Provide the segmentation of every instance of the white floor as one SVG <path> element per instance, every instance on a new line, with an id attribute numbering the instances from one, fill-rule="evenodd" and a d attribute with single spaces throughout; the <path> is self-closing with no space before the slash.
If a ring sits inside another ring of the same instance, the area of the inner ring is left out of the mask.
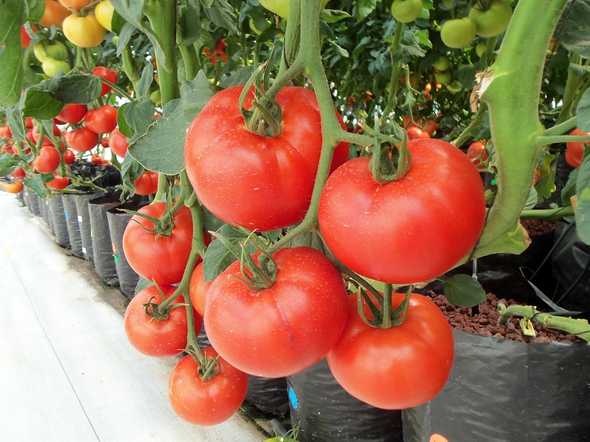
<path id="1" fill-rule="evenodd" d="M 41 221 L 19 206 L 14 196 L 0 192 L 0 442 L 84 442 L 88 441 L 121 442 L 161 441 L 166 442 L 199 441 L 259 442 L 264 438 L 252 424 L 237 416 L 223 425 L 207 428 L 191 425 L 176 417 L 169 405 L 167 395 L 168 374 L 175 361 L 171 359 L 155 359 L 142 356 L 129 345 L 122 327 L 121 299 L 117 292 L 102 289 L 85 262 L 65 255 L 42 228 Z"/>

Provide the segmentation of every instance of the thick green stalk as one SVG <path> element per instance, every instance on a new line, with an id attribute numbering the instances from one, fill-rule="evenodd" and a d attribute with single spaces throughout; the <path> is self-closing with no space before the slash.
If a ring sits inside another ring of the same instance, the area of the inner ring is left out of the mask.
<path id="1" fill-rule="evenodd" d="M 573 129 L 577 126 L 577 117 L 574 116 L 565 121 L 554 126 L 546 130 L 544 133 L 545 136 L 556 135 L 562 135 L 569 131 Z"/>
<path id="2" fill-rule="evenodd" d="M 542 146 L 553 144 L 573 142 L 581 142 L 583 143 L 590 142 L 590 136 L 580 136 L 558 135 L 552 136 L 539 136 L 537 139 L 538 144 Z"/>
<path id="3" fill-rule="evenodd" d="M 300 11 L 300 0 L 290 0 L 290 6 L 284 41 L 284 47 L 283 58 L 282 56 L 279 72 L 279 76 L 293 63 L 299 51 L 300 33 L 300 22 L 301 18 Z"/>
<path id="4" fill-rule="evenodd" d="M 557 220 L 566 217 L 574 215 L 574 211 L 573 207 L 569 206 L 567 207 L 561 207 L 550 209 L 524 210 L 521 214 L 521 218 L 526 219 L 534 219 Z"/>
<path id="5" fill-rule="evenodd" d="M 185 75 L 185 80 L 189 81 L 193 80 L 196 76 L 198 71 L 198 64 L 196 54 L 192 47 L 187 46 L 181 43 L 179 44 L 179 48 L 184 65 Z"/>
<path id="6" fill-rule="evenodd" d="M 404 23 L 396 22 L 396 29 L 393 41 L 390 48 L 390 55 L 392 67 L 389 89 L 389 97 L 388 104 L 385 111 L 386 115 L 394 110 L 397 104 L 397 97 L 400 84 L 401 64 L 401 60 L 398 54 L 398 52 L 405 27 Z"/>
<path id="7" fill-rule="evenodd" d="M 514 231 L 529 194 L 537 156 L 542 146 L 538 145 L 537 138 L 545 132 L 539 118 L 539 100 L 546 53 L 555 28 L 566 4 L 567 0 L 520 0 L 517 6 L 495 63 L 491 67 L 489 77 L 482 81 L 483 100 L 489 107 L 492 137 L 497 155 L 498 177 L 498 191 L 493 205 L 489 212 L 487 224 L 474 255 L 476 257 L 503 251 L 499 244 L 506 234 Z"/>
<path id="8" fill-rule="evenodd" d="M 469 124 L 459 135 L 456 139 L 451 142 L 456 146 L 460 147 L 471 138 L 474 132 L 480 127 L 485 114 L 486 105 L 482 104 L 474 116 Z"/>

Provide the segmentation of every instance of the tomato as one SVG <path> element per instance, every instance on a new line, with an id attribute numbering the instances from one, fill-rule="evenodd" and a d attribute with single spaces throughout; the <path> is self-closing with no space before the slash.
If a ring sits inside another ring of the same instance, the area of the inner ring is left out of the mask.
<path id="1" fill-rule="evenodd" d="M 444 56 L 441 56 L 437 58 L 433 64 L 433 68 L 437 71 L 441 72 L 449 70 L 450 66 L 450 62 L 448 58 Z"/>
<path id="2" fill-rule="evenodd" d="M 510 5 L 502 1 L 494 1 L 487 10 L 480 9 L 476 6 L 472 7 L 469 13 L 469 17 L 475 25 L 477 30 L 477 34 L 486 38 L 497 36 L 506 30 L 510 21 L 512 14 L 512 10 Z"/>
<path id="3" fill-rule="evenodd" d="M 67 39 L 75 45 L 81 48 L 93 48 L 99 46 L 104 39 L 106 31 L 98 22 L 96 18 L 93 14 L 82 16 L 71 15 L 66 18 L 63 23 L 63 32 Z"/>
<path id="4" fill-rule="evenodd" d="M 79 10 L 87 6 L 91 3 L 91 0 L 59 0 L 60 3 L 65 7 L 71 9 Z"/>
<path id="5" fill-rule="evenodd" d="M 19 181 L 13 183 L 9 183 L 0 181 L 0 191 L 3 191 L 8 193 L 15 194 L 20 193 L 23 189 L 23 182 Z"/>
<path id="6" fill-rule="evenodd" d="M 479 169 L 483 167 L 483 163 L 487 162 L 489 156 L 484 143 L 480 142 L 481 141 L 477 141 L 470 144 L 467 151 L 467 156 L 474 166 Z"/>
<path id="7" fill-rule="evenodd" d="M 158 189 L 158 174 L 154 172 L 150 171 L 146 171 L 139 177 L 134 181 L 135 194 L 143 196 L 151 195 L 156 193 Z"/>
<path id="8" fill-rule="evenodd" d="M 20 27 L 20 31 L 21 47 L 27 49 L 28 48 L 31 42 L 31 38 L 28 33 L 24 25 Z"/>
<path id="9" fill-rule="evenodd" d="M 34 143 L 38 143 L 40 139 L 40 135 L 37 129 L 37 127 L 33 127 L 32 134 L 32 138 Z M 61 136 L 61 131 L 57 126 L 55 123 L 52 127 L 53 135 L 57 137 Z M 45 135 L 43 138 L 43 144 L 49 144 L 51 143 L 49 139 Z"/>
<path id="10" fill-rule="evenodd" d="M 469 46 L 476 36 L 476 27 L 472 20 L 467 17 L 449 20 L 444 23 L 441 29 L 441 39 L 445 45 L 451 48 L 463 48 Z"/>
<path id="11" fill-rule="evenodd" d="M 16 179 L 21 179 L 25 178 L 26 174 L 25 170 L 23 168 L 19 167 L 13 171 L 11 175 Z"/>
<path id="12" fill-rule="evenodd" d="M 32 117 L 26 117 L 25 120 L 25 127 L 28 129 L 32 129 L 34 124 L 33 119 Z"/>
<path id="13" fill-rule="evenodd" d="M 369 157 L 356 158 L 343 165 L 330 176 L 322 193 L 319 206 L 319 226 L 324 241 L 333 254 L 353 271 L 376 280 L 397 284 L 404 284 L 428 281 L 448 271 L 470 252 L 480 235 L 484 224 L 485 206 L 483 185 L 480 176 L 465 154 L 449 143 L 434 139 L 410 140 L 408 147 L 411 154 L 410 170 L 402 179 L 382 184 L 376 183 L 369 169 Z"/>
<path id="14" fill-rule="evenodd" d="M 566 162 L 573 168 L 578 168 L 582 163 L 584 159 L 585 150 L 585 146 L 590 147 L 590 142 L 585 143 L 579 142 L 568 142 L 565 155 Z M 577 136 L 590 136 L 590 132 L 586 132 L 579 129 L 575 129 L 568 135 Z"/>
<path id="15" fill-rule="evenodd" d="M 126 136 L 124 135 L 116 128 L 111 133 L 109 139 L 109 146 L 115 154 L 121 157 L 125 157 L 127 153 L 128 147 L 128 141 Z"/>
<path id="16" fill-rule="evenodd" d="M 206 294 L 212 282 L 204 279 L 204 263 L 199 263 L 195 268 L 191 276 L 190 283 L 190 295 L 192 304 L 196 311 L 202 316 L 204 316 L 206 296 Z"/>
<path id="17" fill-rule="evenodd" d="M 413 126 L 407 129 L 408 138 L 411 140 L 414 139 L 421 139 L 430 138 L 429 134 L 418 127 L 417 126 Z"/>
<path id="18" fill-rule="evenodd" d="M 289 0 L 258 0 L 263 7 L 285 19 L 288 17 L 289 9 Z M 323 9 L 329 0 L 321 0 L 321 5 Z"/>
<path id="19" fill-rule="evenodd" d="M 3 125 L 5 126 L 0 126 L 0 139 L 11 139 L 12 137 L 12 132 L 9 126 L 7 125 Z"/>
<path id="20" fill-rule="evenodd" d="M 185 156 L 187 173 L 200 199 L 207 208 L 226 223 L 264 231 L 292 225 L 302 219 L 309 204 L 322 143 L 320 115 L 315 95 L 311 90 L 299 87 L 286 87 L 279 92 L 276 99 L 282 110 L 282 133 L 276 137 L 264 137 L 246 130 L 238 105 L 241 87 L 232 87 L 220 92 L 214 96 L 193 121 L 188 133 L 185 148 Z M 333 163 L 334 168 L 348 158 L 348 146 L 342 143 L 337 149 Z M 244 104 L 251 107 L 251 98 Z"/>
<path id="21" fill-rule="evenodd" d="M 58 152 L 54 147 L 45 146 L 41 148 L 39 154 L 33 163 L 34 169 L 41 173 L 51 173 L 56 170 L 60 163 L 60 156 Z"/>
<path id="22" fill-rule="evenodd" d="M 186 309 L 182 306 L 171 308 L 167 319 L 156 319 L 148 314 L 144 305 L 148 303 L 160 304 L 163 300 L 159 290 L 156 286 L 151 286 L 138 292 L 128 305 L 124 317 L 124 326 L 129 342 L 141 353 L 151 356 L 173 356 L 183 351 L 187 343 L 187 324 Z M 166 298 L 174 293 L 175 288 L 171 286 L 159 286 Z M 200 330 L 201 322 L 199 315 L 195 315 L 195 329 Z M 173 304 L 183 304 L 183 297 L 179 295 Z"/>
<path id="23" fill-rule="evenodd" d="M 108 133 L 112 132 L 116 128 L 117 122 L 117 109 L 110 105 L 105 105 L 95 109 L 89 110 L 84 117 L 84 126 L 97 134 Z"/>
<path id="24" fill-rule="evenodd" d="M 83 119 L 87 112 L 87 106 L 84 104 L 80 104 L 70 103 L 72 104 L 67 104 L 62 108 L 61 112 L 57 115 L 56 119 L 63 123 L 77 124 Z"/>
<path id="25" fill-rule="evenodd" d="M 75 161 L 76 160 L 74 152 L 72 150 L 66 149 L 64 153 L 64 162 L 69 165 L 73 164 Z"/>
<path id="26" fill-rule="evenodd" d="M 388 329 L 373 328 L 365 324 L 357 314 L 357 302 L 353 299 L 350 303 L 351 318 L 341 339 L 328 355 L 327 360 L 332 373 L 340 385 L 354 397 L 372 406 L 384 409 L 405 409 L 420 405 L 434 398 L 445 385 L 452 367 L 454 348 L 452 330 L 446 318 L 435 304 L 427 297 L 412 293 L 410 300 L 405 321 L 401 325 Z M 392 305 L 397 308 L 404 298 L 403 294 L 392 294 Z M 365 308 L 368 318 L 372 317 L 369 309 Z"/>
<path id="27" fill-rule="evenodd" d="M 45 75 L 51 78 L 68 73 L 72 69 L 69 63 L 65 61 L 55 60 L 47 60 L 41 63 L 42 69 Z"/>
<path id="28" fill-rule="evenodd" d="M 169 384 L 169 397 L 174 411 L 182 418 L 192 423 L 200 425 L 216 425 L 226 420 L 237 412 L 246 396 L 248 385 L 248 379 L 247 375 L 233 367 L 221 358 L 218 359 L 218 371 L 215 376 L 205 381 L 199 377 L 199 365 L 191 355 L 182 358 L 176 365 L 171 374 Z M 218 354 L 210 347 L 205 347 L 202 352 L 209 358 L 214 358 Z"/>
<path id="29" fill-rule="evenodd" d="M 98 155 L 92 155 L 91 158 L 91 162 L 93 165 L 102 166 L 109 164 L 109 162 Z"/>
<path id="30" fill-rule="evenodd" d="M 96 5 L 95 10 L 95 15 L 97 19 L 101 26 L 110 31 L 112 31 L 112 20 L 114 13 L 114 7 L 110 1 L 111 0 L 102 0 Z"/>
<path id="31" fill-rule="evenodd" d="M 9 144 L 7 144 L 2 147 L 2 152 L 7 154 L 10 155 L 14 155 L 17 153 L 13 145 Z"/>
<path id="32" fill-rule="evenodd" d="M 481 42 L 477 44 L 475 48 L 476 55 L 480 58 L 482 58 L 487 51 L 487 44 L 483 42 Z"/>
<path id="33" fill-rule="evenodd" d="M 181 280 L 190 253 L 192 241 L 192 220 L 190 210 L 183 205 L 176 213 L 173 218 L 174 226 L 169 236 L 160 236 L 153 231 L 154 227 L 153 222 L 138 215 L 133 216 L 124 233 L 123 240 L 124 252 L 129 264 L 136 272 L 145 278 L 154 281 L 160 285 L 165 285 L 177 283 Z M 160 219 L 164 214 L 167 206 L 163 203 L 157 202 L 141 208 L 139 213 Z"/>
<path id="34" fill-rule="evenodd" d="M 447 438 L 439 434 L 435 433 L 431 435 L 429 442 L 449 442 Z"/>
<path id="35" fill-rule="evenodd" d="M 424 122 L 423 126 L 423 130 L 428 133 L 431 137 L 436 132 L 438 128 L 438 124 L 435 120 L 429 119 Z"/>
<path id="36" fill-rule="evenodd" d="M 95 133 L 84 127 L 82 127 L 65 133 L 65 139 L 68 146 L 74 150 L 78 152 L 84 152 L 90 150 L 96 146 L 98 141 L 98 135 Z"/>
<path id="37" fill-rule="evenodd" d="M 101 66 L 96 66 L 92 71 L 93 75 L 106 80 L 112 83 L 116 83 L 118 80 L 118 75 L 117 71 Z M 103 82 L 102 85 L 102 89 L 101 96 L 105 95 L 112 90 L 110 86 Z"/>
<path id="38" fill-rule="evenodd" d="M 450 83 L 452 80 L 452 73 L 448 71 L 444 71 L 446 72 L 435 72 L 435 74 L 434 74 L 436 82 L 442 85 L 446 85 Z"/>
<path id="39" fill-rule="evenodd" d="M 61 26 L 65 18 L 69 16 L 70 12 L 59 3 L 55 0 L 45 0 L 45 6 L 44 13 L 42 17 L 39 22 L 43 26 L 47 27 L 56 26 Z"/>
<path id="40" fill-rule="evenodd" d="M 321 252 L 311 248 L 299 247 L 279 250 L 272 257 L 277 267 L 276 282 L 271 287 L 255 292 L 248 287 L 241 277 L 239 262 L 235 262 L 213 281 L 207 292 L 205 308 L 205 329 L 212 345 L 224 359 L 240 370 L 253 375 L 273 378 L 292 375 L 321 360 L 339 339 L 348 317 L 346 294 L 340 274 Z"/>
<path id="41" fill-rule="evenodd" d="M 414 21 L 420 14 L 422 10 L 422 0 L 394 0 L 391 6 L 391 14 L 398 22 L 403 23 L 409 23 Z"/>
<path id="42" fill-rule="evenodd" d="M 46 183 L 46 186 L 54 190 L 62 190 L 66 188 L 69 184 L 71 180 L 67 177 L 55 176 L 52 180 Z"/>

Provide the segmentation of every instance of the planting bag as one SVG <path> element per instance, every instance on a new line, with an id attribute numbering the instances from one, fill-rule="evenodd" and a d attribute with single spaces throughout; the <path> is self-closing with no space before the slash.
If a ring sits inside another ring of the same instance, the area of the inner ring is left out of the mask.
<path id="1" fill-rule="evenodd" d="M 49 213 L 53 228 L 56 243 L 62 247 L 66 248 L 69 247 L 69 239 L 62 196 L 59 194 L 48 196 L 49 209 Z"/>
<path id="2" fill-rule="evenodd" d="M 18 202 L 23 206 L 25 205 L 24 196 L 24 191 L 20 191 L 16 196 Z"/>
<path id="3" fill-rule="evenodd" d="M 82 242 L 79 223 L 78 222 L 78 215 L 75 198 L 74 194 L 63 194 L 62 197 L 64 208 L 67 229 L 69 237 L 71 250 L 74 255 L 80 257 L 85 257 L 82 248 Z"/>
<path id="4" fill-rule="evenodd" d="M 433 433 L 441 434 L 453 442 L 590 442 L 590 345 L 554 343 L 542 344 L 530 344 L 491 337 L 478 336 L 455 330 L 455 359 L 452 374 L 444 390 L 431 402 L 416 408 L 403 411 L 404 442 L 427 442 Z"/>
<path id="5" fill-rule="evenodd" d="M 41 216 L 48 228 L 51 234 L 53 235 L 54 233 L 53 225 L 49 209 L 49 203 L 48 199 L 39 199 L 40 208 Z"/>
<path id="6" fill-rule="evenodd" d="M 402 440 L 401 423 L 401 413 L 397 411 L 382 410 L 371 406 L 349 395 L 336 381 L 332 375 L 325 360 L 296 375 L 287 378 L 292 425 L 299 427 L 299 440 L 303 442 L 315 441 L 330 442 L 334 441 L 397 442 Z"/>
<path id="7" fill-rule="evenodd" d="M 88 206 L 90 222 L 93 254 L 93 261 L 96 272 L 106 285 L 113 287 L 117 286 L 118 282 L 114 257 L 113 256 L 111 238 L 107 218 L 107 211 L 119 205 L 118 195 L 107 195 L 89 201 Z"/>
<path id="8" fill-rule="evenodd" d="M 139 280 L 139 276 L 129 265 L 125 256 L 123 248 L 123 236 L 125 229 L 133 214 L 126 213 L 121 209 L 136 210 L 141 206 L 133 202 L 109 209 L 107 212 L 107 217 L 112 246 L 112 255 L 114 259 L 116 271 L 118 277 L 120 290 L 125 295 L 131 299 L 135 293 L 135 288 Z"/>
<path id="9" fill-rule="evenodd" d="M 78 224 L 80 231 L 82 246 L 82 250 L 83 256 L 86 260 L 93 261 L 93 252 L 90 219 L 88 205 L 89 201 L 104 194 L 100 192 L 94 192 L 96 193 L 76 194 L 72 196 L 76 204 Z"/>
<path id="10" fill-rule="evenodd" d="M 253 405 L 262 412 L 276 416 L 286 416 L 289 411 L 289 401 L 287 391 L 287 382 L 285 378 L 265 378 L 254 376 L 249 376 L 248 383 L 248 392 L 246 397 L 246 401 Z"/>
<path id="11" fill-rule="evenodd" d="M 40 205 L 43 200 L 37 196 L 38 195 L 31 191 L 30 196 L 30 209 L 32 214 L 36 216 L 41 216 Z"/>

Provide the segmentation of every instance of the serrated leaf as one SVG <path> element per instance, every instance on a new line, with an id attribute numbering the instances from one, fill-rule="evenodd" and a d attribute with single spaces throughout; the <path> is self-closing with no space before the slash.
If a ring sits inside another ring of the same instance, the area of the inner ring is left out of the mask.
<path id="1" fill-rule="evenodd" d="M 131 145 L 139 138 L 147 133 L 148 128 L 154 121 L 154 105 L 147 97 L 140 100 L 127 103 L 119 108 L 118 117 L 117 116 L 119 128 L 123 134 L 129 138 L 129 144 Z"/>
<path id="2" fill-rule="evenodd" d="M 44 198 L 48 196 L 48 192 L 46 186 L 45 188 L 44 180 L 42 175 L 35 174 L 35 175 L 25 177 L 24 181 L 24 185 L 31 190 L 40 197 Z"/>
<path id="3" fill-rule="evenodd" d="M 12 107 L 6 111 L 7 121 L 12 133 L 13 137 L 16 141 L 21 142 L 25 141 L 25 136 L 26 132 L 24 124 L 22 112 L 20 108 L 16 107 Z"/>
<path id="4" fill-rule="evenodd" d="M 0 15 L 0 106 L 5 107 L 11 106 L 17 103 L 20 97 L 23 83 L 23 53 L 20 41 L 20 26 L 25 22 L 25 3 L 21 0 L 5 0 L 2 5 L 2 12 Z"/>
<path id="5" fill-rule="evenodd" d="M 228 76 L 222 79 L 220 83 L 220 87 L 224 89 L 232 86 L 241 85 L 245 84 L 252 74 L 255 68 L 251 66 L 246 67 L 241 67 L 234 71 Z"/>
<path id="6" fill-rule="evenodd" d="M 578 104 L 576 114 L 577 127 L 584 131 L 590 131 L 590 87 L 584 93 L 581 98 Z"/>
<path id="7" fill-rule="evenodd" d="M 64 105 L 61 101 L 54 98 L 52 94 L 43 87 L 34 86 L 28 89 L 24 97 L 23 108 L 23 116 L 29 116 L 41 120 L 46 120 L 51 119 L 58 115 Z"/>
<path id="8" fill-rule="evenodd" d="M 590 21 L 590 0 L 578 0 L 569 2 L 561 18 L 555 35 L 557 39 L 565 48 L 586 58 L 590 58 L 590 37 L 588 31 L 588 24 Z"/>
<path id="9" fill-rule="evenodd" d="M 19 164 L 19 160 L 16 156 L 4 154 L 0 154 L 0 176 L 5 176 L 11 173 L 14 168 Z"/>
<path id="10" fill-rule="evenodd" d="M 201 111 L 201 110 L 214 94 L 208 79 L 203 71 L 199 71 L 196 76 L 192 81 L 183 83 L 180 88 L 182 108 L 188 123 Z"/>
<path id="11" fill-rule="evenodd" d="M 123 25 L 119 34 L 119 40 L 117 44 L 116 54 L 120 57 L 124 49 L 128 46 L 131 39 L 133 35 L 138 29 L 130 23 L 125 22 Z"/>
<path id="12" fill-rule="evenodd" d="M 461 274 L 457 274 L 445 279 L 443 285 L 444 293 L 451 304 L 464 307 L 473 307 L 480 304 L 486 300 L 486 295 L 480 283 L 469 275 Z"/>
<path id="13" fill-rule="evenodd" d="M 74 73 L 58 78 L 53 89 L 53 96 L 64 103 L 73 103 L 88 104 L 95 100 L 100 96 L 102 89 L 102 83 L 100 78 L 92 75 Z"/>
<path id="14" fill-rule="evenodd" d="M 224 244 L 222 240 L 218 239 L 214 239 L 209 245 L 206 251 L 204 259 L 204 276 L 205 280 L 210 281 L 214 279 L 228 267 L 232 263 L 236 260 L 235 256 Z M 243 231 L 235 227 L 229 225 L 225 225 L 216 231 L 216 234 L 224 237 L 229 243 L 237 245 L 243 240 L 248 236 Z"/>
<path id="15" fill-rule="evenodd" d="M 153 66 L 150 62 L 146 62 L 144 67 L 139 81 L 137 84 L 137 95 L 140 97 L 148 97 L 149 95 L 151 86 L 153 82 L 154 72 Z"/>

